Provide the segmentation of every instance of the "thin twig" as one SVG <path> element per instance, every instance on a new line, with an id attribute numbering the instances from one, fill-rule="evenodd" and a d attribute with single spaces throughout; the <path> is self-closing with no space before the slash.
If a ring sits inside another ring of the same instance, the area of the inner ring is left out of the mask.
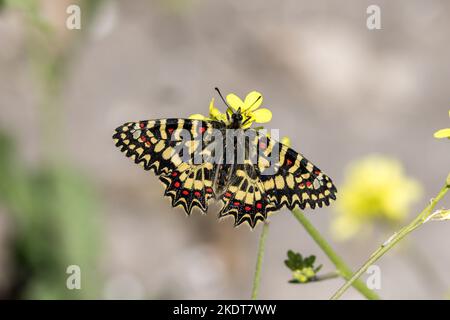
<path id="1" fill-rule="evenodd" d="M 362 266 L 331 298 L 333 300 L 339 299 L 346 290 L 355 283 L 362 274 L 374 263 L 393 247 L 408 234 L 413 231 L 425 222 L 428 217 L 431 213 L 438 202 L 442 199 L 449 189 L 449 185 L 446 185 L 441 189 L 439 193 L 423 211 L 410 223 L 406 226 L 401 229 L 397 232 L 378 248 Z"/>
<path id="2" fill-rule="evenodd" d="M 300 209 L 297 208 L 291 211 L 295 218 L 302 224 L 305 229 L 317 244 L 324 252 L 335 266 L 342 277 L 347 280 L 351 278 L 352 272 L 350 268 L 349 268 L 343 260 L 332 248 L 319 232 L 311 223 L 305 216 Z M 355 281 L 351 284 L 355 287 L 354 288 L 367 298 L 373 300 L 378 300 L 379 296 L 373 291 L 368 288 L 363 282 L 359 281 Z"/>
<path id="3" fill-rule="evenodd" d="M 260 284 L 261 274 L 262 265 L 265 249 L 265 242 L 266 242 L 269 225 L 269 223 L 265 222 L 262 229 L 259 244 L 257 259 L 254 277 L 253 284 L 251 299 L 256 300 L 258 296 Z"/>

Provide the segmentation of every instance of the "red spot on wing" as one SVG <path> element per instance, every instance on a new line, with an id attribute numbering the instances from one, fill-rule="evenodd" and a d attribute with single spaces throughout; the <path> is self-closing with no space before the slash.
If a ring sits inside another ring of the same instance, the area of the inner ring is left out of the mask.
<path id="1" fill-rule="evenodd" d="M 203 134 L 206 130 L 206 128 L 204 127 L 200 127 L 199 131 L 200 129 L 200 133 L 202 133 Z"/>
<path id="2" fill-rule="evenodd" d="M 201 195 L 202 194 L 198 191 L 195 191 L 194 194 L 196 197 L 200 197 Z"/>
<path id="3" fill-rule="evenodd" d="M 262 203 L 257 203 L 256 206 L 257 209 L 261 209 L 262 207 Z"/>
<path id="4" fill-rule="evenodd" d="M 146 123 L 142 122 L 139 124 L 140 128 L 145 128 L 145 124 Z"/>
<path id="5" fill-rule="evenodd" d="M 249 210 L 253 209 L 249 206 L 245 206 L 245 210 L 247 211 L 251 211 Z"/>
<path id="6" fill-rule="evenodd" d="M 240 206 L 240 202 L 237 201 L 233 203 L 235 207 L 236 206 Z"/>
<path id="7" fill-rule="evenodd" d="M 322 172 L 320 170 L 316 170 L 315 172 L 314 170 L 314 174 L 318 175 Z"/>
<path id="8" fill-rule="evenodd" d="M 212 193 L 213 192 L 212 188 L 208 187 L 208 189 L 207 187 L 205 191 L 208 193 Z"/>
<path id="9" fill-rule="evenodd" d="M 189 191 L 188 190 L 184 190 L 183 189 L 182 194 L 186 196 L 189 195 Z"/>
<path id="10" fill-rule="evenodd" d="M 233 195 L 229 192 L 226 192 L 224 195 L 225 197 L 229 198 Z"/>
<path id="11" fill-rule="evenodd" d="M 141 138 L 142 142 L 146 142 L 147 141 L 147 137 L 144 135 L 143 135 L 139 138 Z"/>
<path id="12" fill-rule="evenodd" d="M 180 186 L 180 181 L 179 183 L 178 181 L 174 183 L 174 186 L 177 188 L 181 187 Z"/>
<path id="13" fill-rule="evenodd" d="M 293 160 L 287 159 L 286 162 L 288 166 L 292 165 L 293 162 L 291 161 Z"/>
<path id="14" fill-rule="evenodd" d="M 309 187 L 313 184 L 309 181 L 307 181 L 306 184 L 307 187 Z"/>
<path id="15" fill-rule="evenodd" d="M 172 175 L 174 177 L 175 177 L 179 174 L 177 173 L 179 172 L 176 171 L 172 172 L 171 176 Z"/>

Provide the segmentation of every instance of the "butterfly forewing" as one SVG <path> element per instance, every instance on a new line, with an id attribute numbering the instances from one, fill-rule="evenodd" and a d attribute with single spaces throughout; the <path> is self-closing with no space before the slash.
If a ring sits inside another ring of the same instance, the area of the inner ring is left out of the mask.
<path id="1" fill-rule="evenodd" d="M 207 212 L 207 203 L 214 195 L 213 184 L 217 167 L 210 157 L 211 144 L 217 142 L 210 138 L 215 129 L 220 129 L 223 124 L 213 121 L 209 122 L 189 119 L 161 119 L 126 123 L 117 128 L 113 138 L 117 146 L 136 163 L 141 165 L 147 170 L 153 170 L 159 177 L 166 187 L 165 195 L 171 198 L 173 207 L 180 206 L 189 214 L 195 206 L 204 212 Z M 200 160 L 195 158 L 195 155 L 204 156 Z"/>

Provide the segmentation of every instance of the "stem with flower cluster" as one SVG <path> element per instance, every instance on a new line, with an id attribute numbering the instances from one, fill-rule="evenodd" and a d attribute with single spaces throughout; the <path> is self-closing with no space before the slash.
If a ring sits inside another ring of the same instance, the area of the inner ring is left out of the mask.
<path id="1" fill-rule="evenodd" d="M 343 260 L 333 249 L 330 245 L 313 225 L 306 217 L 300 209 L 296 208 L 291 211 L 294 216 L 302 225 L 308 233 L 328 257 L 335 266 L 339 274 L 346 280 L 350 279 L 352 272 L 350 268 L 346 264 Z M 363 282 L 357 280 L 352 283 L 353 287 L 357 290 L 368 299 L 374 300 L 378 300 L 379 296 L 374 292 L 368 288 Z"/>
<path id="2" fill-rule="evenodd" d="M 356 282 L 359 278 L 367 269 L 400 241 L 407 235 L 426 222 L 433 210 L 437 204 L 444 196 L 449 190 L 450 186 L 450 182 L 447 180 L 447 184 L 442 188 L 438 194 L 422 212 L 412 221 L 406 226 L 401 229 L 397 232 L 377 249 L 356 273 L 331 297 L 332 300 L 336 300 L 340 298 L 345 291 Z"/>

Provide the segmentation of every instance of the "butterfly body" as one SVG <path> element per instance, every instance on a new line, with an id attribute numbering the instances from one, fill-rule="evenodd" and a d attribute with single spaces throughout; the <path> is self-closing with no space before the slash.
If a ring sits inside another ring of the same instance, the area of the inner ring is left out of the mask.
<path id="1" fill-rule="evenodd" d="M 253 228 L 258 222 L 266 220 L 269 214 L 285 206 L 291 210 L 297 206 L 303 209 L 307 206 L 313 209 L 317 206 L 329 205 L 329 199 L 335 199 L 336 189 L 330 178 L 300 154 L 288 147 L 267 137 L 254 129 L 244 127 L 246 121 L 240 112 L 235 112 L 222 121 L 211 121 L 187 119 L 166 119 L 129 122 L 118 127 L 113 136 L 116 146 L 136 163 L 141 165 L 147 170 L 153 170 L 166 187 L 165 196 L 171 197 L 172 207 L 181 206 L 189 215 L 195 207 L 206 213 L 208 209 L 208 204 L 213 198 L 222 203 L 222 208 L 219 217 L 234 216 L 236 226 L 246 222 Z M 269 172 L 270 158 L 275 151 L 278 157 L 273 170 Z M 243 147 L 243 156 L 235 152 L 230 155 L 229 150 L 236 150 Z M 239 135 L 247 135 L 248 139 L 243 142 L 239 140 Z M 182 133 L 188 133 L 189 139 L 182 139 Z M 228 137 L 228 131 L 233 131 L 234 136 Z"/>

